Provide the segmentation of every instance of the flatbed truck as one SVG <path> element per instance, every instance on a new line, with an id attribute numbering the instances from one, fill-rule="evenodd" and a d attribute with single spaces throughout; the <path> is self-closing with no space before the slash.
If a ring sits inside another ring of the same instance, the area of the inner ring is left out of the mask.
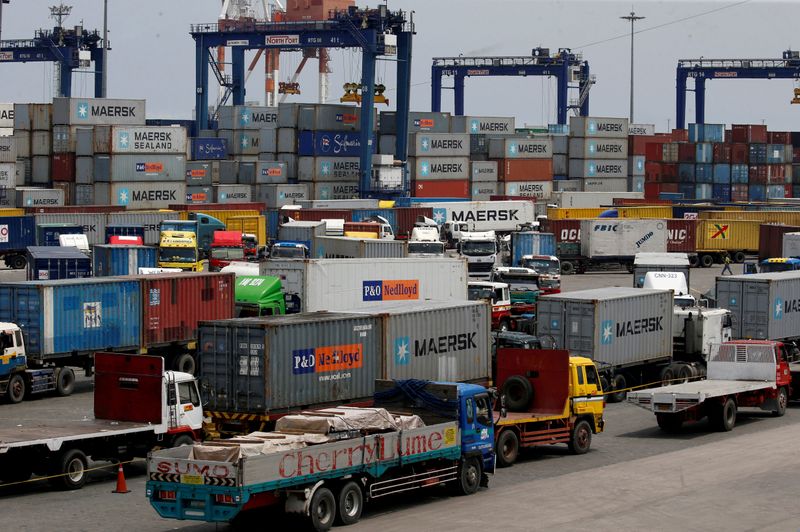
<path id="1" fill-rule="evenodd" d="M 202 437 L 203 412 L 196 380 L 189 374 L 163 370 L 163 358 L 154 356 L 95 353 L 94 417 L 90 419 L 62 420 L 58 422 L 15 425 L 0 429 L 0 481 L 19 482 L 29 479 L 34 474 L 53 476 L 50 480 L 56 487 L 69 490 L 80 489 L 87 481 L 88 460 L 122 461 L 145 456 L 154 448 L 190 445 Z"/>
<path id="2" fill-rule="evenodd" d="M 737 340 L 720 344 L 712 353 L 707 363 L 708 379 L 630 392 L 627 399 L 634 404 L 654 412 L 660 429 L 670 432 L 678 431 L 684 422 L 699 420 L 707 416 L 711 428 L 721 431 L 733 430 L 739 408 L 748 407 L 771 411 L 776 416 L 784 416 L 791 389 L 791 377 L 783 342 L 748 340 Z"/>

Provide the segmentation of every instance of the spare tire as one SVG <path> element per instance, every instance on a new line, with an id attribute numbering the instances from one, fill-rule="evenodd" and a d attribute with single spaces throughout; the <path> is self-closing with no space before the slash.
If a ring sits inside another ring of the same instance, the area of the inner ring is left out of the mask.
<path id="1" fill-rule="evenodd" d="M 505 397 L 506 406 L 510 411 L 519 412 L 525 411 L 530 405 L 533 398 L 533 387 L 526 377 L 515 375 L 508 378 L 503 385 L 502 389 L 502 393 Z"/>

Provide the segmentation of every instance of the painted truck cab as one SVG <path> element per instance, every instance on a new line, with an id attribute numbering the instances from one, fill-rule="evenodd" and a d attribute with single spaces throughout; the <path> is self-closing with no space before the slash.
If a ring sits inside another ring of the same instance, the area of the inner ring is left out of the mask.
<path id="1" fill-rule="evenodd" d="M 461 443 L 463 456 L 467 457 L 480 455 L 484 472 L 494 472 L 494 433 L 492 407 L 492 400 L 487 389 L 479 385 L 465 384 L 458 384 L 460 408 L 460 422 L 462 429 Z"/>

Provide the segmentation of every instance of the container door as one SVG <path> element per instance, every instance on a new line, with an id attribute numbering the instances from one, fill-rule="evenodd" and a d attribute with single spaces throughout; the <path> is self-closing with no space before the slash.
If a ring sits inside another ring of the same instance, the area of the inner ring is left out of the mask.
<path id="1" fill-rule="evenodd" d="M 592 355 L 594 340 L 594 309 L 591 303 L 573 302 L 568 302 L 566 306 L 565 325 L 564 329 L 565 341 L 565 348 L 569 350 L 571 354 L 578 354 L 588 356 Z"/>
<path id="2" fill-rule="evenodd" d="M 769 283 L 742 283 L 743 287 L 742 309 L 741 316 L 741 338 L 752 339 L 767 339 L 767 335 L 770 318 L 773 314 L 774 310 L 770 304 L 769 295 Z M 780 314 L 775 314 L 776 318 Z"/>
<path id="3" fill-rule="evenodd" d="M 733 338 L 743 338 L 742 331 L 742 309 L 743 305 L 742 300 L 742 287 L 744 283 L 731 280 L 719 279 L 716 284 L 717 292 L 717 306 L 720 308 L 728 308 L 731 312 L 731 333 Z"/>

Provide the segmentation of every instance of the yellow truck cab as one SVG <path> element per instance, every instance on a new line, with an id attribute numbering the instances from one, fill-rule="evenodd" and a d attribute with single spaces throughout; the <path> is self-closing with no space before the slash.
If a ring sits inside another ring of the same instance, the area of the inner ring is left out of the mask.
<path id="1" fill-rule="evenodd" d="M 162 231 L 160 235 L 158 267 L 165 268 L 179 268 L 184 271 L 202 271 L 203 269 L 199 254 L 196 235 L 192 232 L 178 231 Z"/>
<path id="2" fill-rule="evenodd" d="M 567 350 L 539 349 L 497 348 L 496 357 L 496 381 L 502 397 L 500 411 L 495 413 L 496 423 L 495 437 L 497 462 L 500 467 L 511 466 L 516 460 L 521 448 L 566 443 L 573 454 L 583 454 L 589 451 L 593 434 L 602 433 L 604 426 L 603 414 L 605 403 L 598 372 L 592 360 L 584 357 L 570 356 Z"/>

